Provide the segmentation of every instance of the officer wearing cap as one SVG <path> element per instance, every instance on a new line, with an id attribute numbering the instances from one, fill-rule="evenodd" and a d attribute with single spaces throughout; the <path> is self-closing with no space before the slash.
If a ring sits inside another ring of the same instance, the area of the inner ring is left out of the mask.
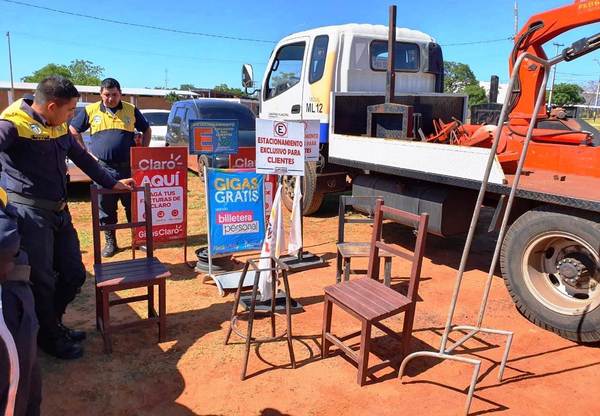
<path id="1" fill-rule="evenodd" d="M 37 360 L 37 347 L 36 340 L 38 329 L 38 323 L 34 308 L 34 301 L 29 280 L 29 268 L 26 254 L 20 250 L 20 238 L 17 228 L 17 215 L 15 209 L 9 204 L 6 192 L 0 186 L 0 285 L 1 295 L 0 302 L 3 321 L 0 325 L 5 324 L 10 334 L 3 334 L 3 342 L 12 342 L 16 349 L 16 354 L 10 357 L 9 347 L 0 347 L 0 412 L 12 409 L 15 415 L 40 415 L 41 381 L 39 366 Z M 16 365 L 19 369 L 16 396 L 10 395 L 9 390 L 11 379 L 14 375 L 12 365 Z M 4 340 L 4 335 L 10 336 L 11 339 Z"/>
<path id="2" fill-rule="evenodd" d="M 107 188 L 130 190 L 133 183 L 131 179 L 115 180 L 69 133 L 66 121 L 73 117 L 79 93 L 71 81 L 59 76 L 50 76 L 41 81 L 37 87 L 34 101 L 19 99 L 0 114 L 0 164 L 2 168 L 0 180 L 17 212 L 21 239 L 21 247 L 28 255 L 31 268 L 31 279 L 37 317 L 40 325 L 38 343 L 42 350 L 58 358 L 69 359 L 81 357 L 83 353 L 81 342 L 85 337 L 85 332 L 69 329 L 61 322 L 67 306 L 75 297 L 85 280 L 85 269 L 82 262 L 79 241 L 66 203 L 67 195 L 66 161 L 67 157 L 96 182 Z"/>
<path id="3" fill-rule="evenodd" d="M 89 129 L 91 138 L 90 151 L 111 174 L 116 179 L 130 178 L 131 174 L 130 165 L 130 148 L 135 146 L 135 130 L 143 133 L 142 146 L 148 146 L 151 138 L 151 129 L 148 122 L 137 108 L 132 104 L 121 101 L 121 88 L 119 82 L 112 78 L 107 78 L 102 81 L 100 89 L 101 101 L 89 105 L 76 117 L 70 123 L 70 132 L 80 143 L 84 143 L 81 134 Z M 117 223 L 117 204 L 119 199 L 125 209 L 127 220 L 131 222 L 131 200 L 129 195 L 111 195 L 99 195 L 100 221 L 103 225 Z M 103 257 L 112 257 L 118 249 L 115 231 L 105 231 L 105 247 L 102 253 Z"/>

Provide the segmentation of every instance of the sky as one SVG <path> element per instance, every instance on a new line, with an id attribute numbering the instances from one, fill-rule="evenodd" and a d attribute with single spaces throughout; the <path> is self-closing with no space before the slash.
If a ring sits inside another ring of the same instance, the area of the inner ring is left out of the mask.
<path id="1" fill-rule="evenodd" d="M 180 0 L 176 1 L 134 0 L 84 2 L 80 0 L 14 0 L 18 3 L 28 3 L 73 13 L 176 30 L 240 38 L 239 40 L 155 30 L 113 23 L 44 10 L 5 0 L 0 0 L 0 30 L 11 34 L 13 74 L 16 81 L 49 63 L 66 64 L 76 59 L 86 59 L 104 68 L 104 76 L 117 78 L 123 87 L 164 87 L 175 88 L 184 83 L 206 88 L 225 83 L 233 87 L 241 87 L 240 75 L 242 63 L 252 63 L 257 81 L 262 79 L 269 56 L 277 41 L 289 34 L 321 26 L 349 23 L 387 24 L 389 1 L 372 0 L 368 1 L 347 0 L 343 1 L 307 0 L 296 2 L 270 0 L 230 1 Z M 418 1 L 397 1 L 397 26 L 420 30 L 434 37 L 443 47 L 444 59 L 468 64 L 480 81 L 487 81 L 493 73 L 499 75 L 502 83 L 508 80 L 508 58 L 513 42 L 506 40 L 466 45 L 456 44 L 504 39 L 514 35 L 514 0 L 477 1 L 473 0 L 422 0 Z M 600 53 L 596 51 L 573 62 L 559 64 L 555 82 L 574 82 L 582 84 L 600 79 Z M 520 27 L 533 14 L 568 4 L 574 0 L 518 0 Z M 600 24 L 596 23 L 564 34 L 552 41 L 568 45 L 580 38 L 600 32 Z M 7 37 L 0 38 L 0 80 L 10 80 Z M 550 42 L 545 49 L 553 54 L 557 49 Z"/>

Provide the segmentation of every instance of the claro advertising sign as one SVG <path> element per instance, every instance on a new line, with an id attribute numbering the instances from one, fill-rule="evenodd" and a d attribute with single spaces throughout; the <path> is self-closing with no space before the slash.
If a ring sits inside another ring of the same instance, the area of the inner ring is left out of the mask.
<path id="1" fill-rule="evenodd" d="M 153 238 L 156 243 L 166 242 L 185 241 L 187 233 L 187 163 L 188 149 L 184 147 L 132 147 L 131 152 L 131 160 L 132 176 L 138 186 L 149 184 L 151 188 L 153 231 Z M 134 222 L 143 221 L 146 215 L 143 202 L 143 193 L 139 192 L 133 202 L 132 213 Z M 145 244 L 146 235 L 144 227 L 135 228 L 134 237 L 134 244 L 139 245 Z"/>

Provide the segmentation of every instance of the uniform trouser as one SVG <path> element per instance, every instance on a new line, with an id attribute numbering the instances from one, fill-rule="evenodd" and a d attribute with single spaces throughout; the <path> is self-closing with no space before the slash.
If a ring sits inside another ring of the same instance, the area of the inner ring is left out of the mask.
<path id="1" fill-rule="evenodd" d="M 30 284 L 25 282 L 9 281 L 2 283 L 2 300 L 4 320 L 15 342 L 18 354 L 20 374 L 15 406 L 15 415 L 39 415 L 41 399 L 41 378 L 39 366 L 37 360 L 37 345 L 36 340 L 38 328 L 38 321 L 35 314 L 33 297 Z M 0 348 L 0 412 L 4 412 L 7 400 L 9 384 L 9 362 L 7 352 L 3 344 Z"/>
<path id="2" fill-rule="evenodd" d="M 127 221 L 131 222 L 131 193 L 122 193 L 120 194 L 103 194 L 99 195 L 99 218 L 101 224 L 117 224 L 117 208 L 119 199 L 125 210 Z M 102 162 L 102 165 L 109 174 L 116 180 L 125 179 L 131 177 L 131 172 L 129 168 L 115 168 Z M 97 183 L 96 185 L 100 187 Z"/>
<path id="3" fill-rule="evenodd" d="M 68 209 L 58 212 L 40 209 L 20 204 L 12 204 L 17 208 L 19 228 L 21 235 L 21 248 L 28 254 L 31 271 L 30 278 L 35 302 L 35 307 L 40 326 L 40 337 L 49 338 L 55 338 L 60 334 L 58 324 L 68 305 L 75 297 L 85 280 L 86 274 L 81 255 L 79 239 L 71 221 L 71 216 Z"/>

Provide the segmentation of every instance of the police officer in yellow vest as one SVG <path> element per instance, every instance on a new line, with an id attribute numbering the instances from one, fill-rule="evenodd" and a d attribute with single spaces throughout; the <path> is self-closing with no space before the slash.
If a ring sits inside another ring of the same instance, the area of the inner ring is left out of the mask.
<path id="1" fill-rule="evenodd" d="M 36 312 L 39 323 L 38 344 L 45 352 L 62 359 L 80 358 L 84 352 L 81 343 L 85 337 L 85 332 L 70 329 L 61 322 L 68 304 L 75 298 L 86 277 L 76 230 L 73 226 L 67 204 L 66 157 L 71 160 L 96 182 L 107 188 L 129 190 L 134 183 L 130 178 L 120 181 L 115 180 L 69 133 L 66 121 L 73 117 L 79 94 L 74 85 L 64 77 L 52 76 L 44 79 L 37 86 L 34 101 L 21 99 L 12 104 L 0 114 L 0 184 L 7 192 L 12 204 L 16 208 L 22 248 L 28 255 L 31 269 L 31 279 Z"/>
<path id="2" fill-rule="evenodd" d="M 143 133 L 142 146 L 148 146 L 151 138 L 151 129 L 148 122 L 137 108 L 129 103 L 121 101 L 121 88 L 119 82 L 112 78 L 107 78 L 102 81 L 100 89 L 101 101 L 89 105 L 76 117 L 71 121 L 70 130 L 72 134 L 83 145 L 82 133 L 90 129 L 91 140 L 89 150 L 111 174 L 117 180 L 130 177 L 130 148 L 135 145 L 134 134 L 135 130 Z M 125 209 L 127 220 L 131 222 L 131 200 L 129 195 L 103 195 L 99 196 L 100 216 L 101 224 L 117 224 L 117 204 L 119 199 Z M 115 231 L 105 231 L 106 244 L 102 254 L 105 257 L 112 257 L 118 249 Z"/>

